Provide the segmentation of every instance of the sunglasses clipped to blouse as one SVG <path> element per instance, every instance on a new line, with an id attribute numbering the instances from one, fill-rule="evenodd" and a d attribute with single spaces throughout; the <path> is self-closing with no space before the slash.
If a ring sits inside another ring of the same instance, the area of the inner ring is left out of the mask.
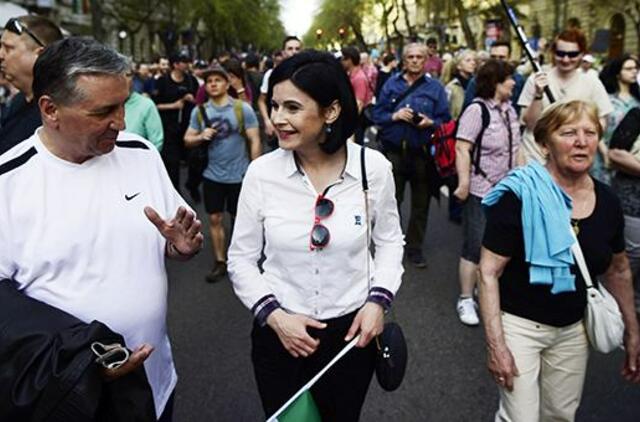
<path id="1" fill-rule="evenodd" d="M 324 196 L 324 194 L 320 194 L 316 200 L 315 207 L 314 224 L 311 231 L 310 238 L 310 250 L 322 249 L 328 245 L 330 238 L 330 233 L 326 226 L 321 224 L 321 220 L 330 217 L 334 210 L 334 203 L 329 199 Z"/>
<path id="2" fill-rule="evenodd" d="M 7 21 L 4 29 L 18 35 L 25 33 L 31 37 L 36 43 L 45 48 L 45 44 L 28 28 L 23 24 L 16 18 L 12 18 Z"/>

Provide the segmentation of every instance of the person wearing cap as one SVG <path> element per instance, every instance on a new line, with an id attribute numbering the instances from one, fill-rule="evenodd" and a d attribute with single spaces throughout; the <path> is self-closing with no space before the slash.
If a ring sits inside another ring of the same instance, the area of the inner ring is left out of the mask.
<path id="1" fill-rule="evenodd" d="M 587 74 L 598 77 L 598 73 L 593 67 L 596 61 L 593 55 L 589 54 L 585 54 L 582 59 L 582 61 L 580 67 L 580 71 Z"/>
<path id="2" fill-rule="evenodd" d="M 198 82 L 188 71 L 191 60 L 188 55 L 180 53 L 171 55 L 169 59 L 171 67 L 171 71 L 157 80 L 153 99 L 157 106 L 163 123 L 164 142 L 161 154 L 172 182 L 176 190 L 180 191 L 180 162 L 184 146 L 183 137 L 188 124 L 188 118 L 194 106 L 195 97 L 198 87 Z"/>
<path id="3" fill-rule="evenodd" d="M 258 157 L 261 152 L 261 147 L 257 117 L 250 104 L 230 97 L 228 93 L 230 86 L 230 76 L 223 67 L 215 66 L 203 71 L 204 85 L 208 98 L 206 103 L 193 109 L 184 139 L 187 148 L 194 148 L 207 143 L 208 163 L 202 174 L 205 211 L 209 214 L 209 228 L 216 265 L 206 277 L 206 281 L 211 283 L 219 280 L 227 274 L 226 239 L 223 223 L 224 211 L 229 212 L 233 223 L 236 213 L 241 184 L 250 161 Z"/>
<path id="4" fill-rule="evenodd" d="M 62 34 L 59 28 L 52 22 L 43 16 L 27 15 L 9 19 L 6 24 L 0 42 L 0 69 L 6 80 L 19 90 L 3 113 L 0 132 L 0 155 L 6 151 L 31 136 L 42 123 L 38 106 L 33 100 L 32 84 L 34 63 L 46 46 L 62 38 Z"/>

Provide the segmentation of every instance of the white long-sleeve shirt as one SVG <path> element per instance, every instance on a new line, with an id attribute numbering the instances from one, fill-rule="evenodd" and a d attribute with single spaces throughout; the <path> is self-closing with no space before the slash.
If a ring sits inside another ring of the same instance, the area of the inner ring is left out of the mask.
<path id="1" fill-rule="evenodd" d="M 347 160 L 343 177 L 325 194 L 334 204 L 334 212 L 320 222 L 327 227 L 331 236 L 328 245 L 322 249 L 310 250 L 310 235 L 315 216 L 314 207 L 319 194 L 308 179 L 297 167 L 292 151 L 277 150 L 252 162 L 243 182 L 229 255 L 229 270 L 234 289 L 241 301 L 257 315 L 264 304 L 274 298 L 284 310 L 323 320 L 337 317 L 350 313 L 363 305 L 369 295 L 369 284 L 367 280 L 367 249 L 364 194 L 362 190 L 360 160 L 360 146 L 347 142 Z M 392 300 L 401 283 L 404 240 L 399 221 L 391 165 L 379 152 L 367 148 L 365 158 L 369 188 L 369 208 L 372 221 L 372 240 L 375 247 L 375 258 L 371 257 L 371 288 L 381 294 L 390 293 Z M 257 264 L 264 246 L 265 259 L 262 274 Z"/>

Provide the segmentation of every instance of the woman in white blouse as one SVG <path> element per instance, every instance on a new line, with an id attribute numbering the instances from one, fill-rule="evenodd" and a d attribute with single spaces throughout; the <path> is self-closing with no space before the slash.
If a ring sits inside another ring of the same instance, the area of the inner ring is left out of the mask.
<path id="1" fill-rule="evenodd" d="M 271 106 L 271 120 L 276 130 L 280 148 L 252 162 L 244 178 L 229 256 L 229 270 L 235 293 L 255 316 L 252 334 L 252 358 L 257 384 L 266 415 L 270 416 L 353 338 L 360 333 L 357 347 L 342 358 L 311 390 L 323 420 L 353 421 L 358 419 L 374 369 L 376 350 L 374 337 L 382 332 L 384 311 L 389 308 L 401 282 L 403 246 L 390 163 L 378 152 L 367 149 L 365 161 L 369 188 L 369 217 L 376 259 L 371 257 L 367 242 L 367 223 L 361 177 L 360 146 L 346 141 L 353 133 L 357 120 L 357 106 L 349 80 L 338 61 L 329 53 L 305 51 L 286 60 L 272 72 L 268 96 Z M 266 258 L 259 268 L 258 263 L 263 251 Z M 366 280 L 369 259 L 371 279 Z"/>

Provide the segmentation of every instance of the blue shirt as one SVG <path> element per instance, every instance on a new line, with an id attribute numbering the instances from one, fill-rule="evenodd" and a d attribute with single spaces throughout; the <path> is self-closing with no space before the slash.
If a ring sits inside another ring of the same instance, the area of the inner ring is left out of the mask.
<path id="1" fill-rule="evenodd" d="M 515 84 L 512 94 L 511 98 L 511 102 L 518 115 L 520 111 L 520 107 L 517 103 L 519 98 L 525 82 L 525 78 L 520 74 L 515 71 L 512 76 L 514 80 Z M 463 110 L 469 104 L 471 103 L 476 96 L 476 77 L 474 76 L 469 82 L 465 91 L 465 95 L 464 99 Z"/>
<path id="2" fill-rule="evenodd" d="M 214 105 L 211 100 L 204 104 L 205 111 L 212 125 L 216 126 L 217 134 L 210 142 L 208 152 L 209 162 L 203 173 L 204 177 L 212 181 L 220 183 L 241 183 L 249 163 L 249 159 L 247 151 L 247 140 L 240 134 L 237 120 L 233 105 L 234 100 L 230 98 L 227 104 L 221 107 Z M 242 102 L 242 109 L 244 120 L 244 129 L 257 128 L 258 124 L 257 117 L 249 104 Z M 204 124 L 199 115 L 199 108 L 195 107 L 191 114 L 190 127 L 200 132 L 204 129 Z"/>
<path id="3" fill-rule="evenodd" d="M 373 112 L 373 121 L 381 127 L 380 137 L 384 146 L 400 147 L 402 141 L 406 141 L 410 149 L 419 149 L 426 146 L 435 128 L 444 122 L 451 119 L 448 107 L 447 95 L 443 85 L 437 80 L 425 75 L 425 81 L 398 104 L 395 100 L 410 88 L 402 73 L 398 73 L 391 76 L 384 85 L 377 100 Z M 434 121 L 433 126 L 421 130 L 412 124 L 402 121 L 392 121 L 392 114 L 404 106 L 409 106 L 416 112 L 424 114 Z"/>

